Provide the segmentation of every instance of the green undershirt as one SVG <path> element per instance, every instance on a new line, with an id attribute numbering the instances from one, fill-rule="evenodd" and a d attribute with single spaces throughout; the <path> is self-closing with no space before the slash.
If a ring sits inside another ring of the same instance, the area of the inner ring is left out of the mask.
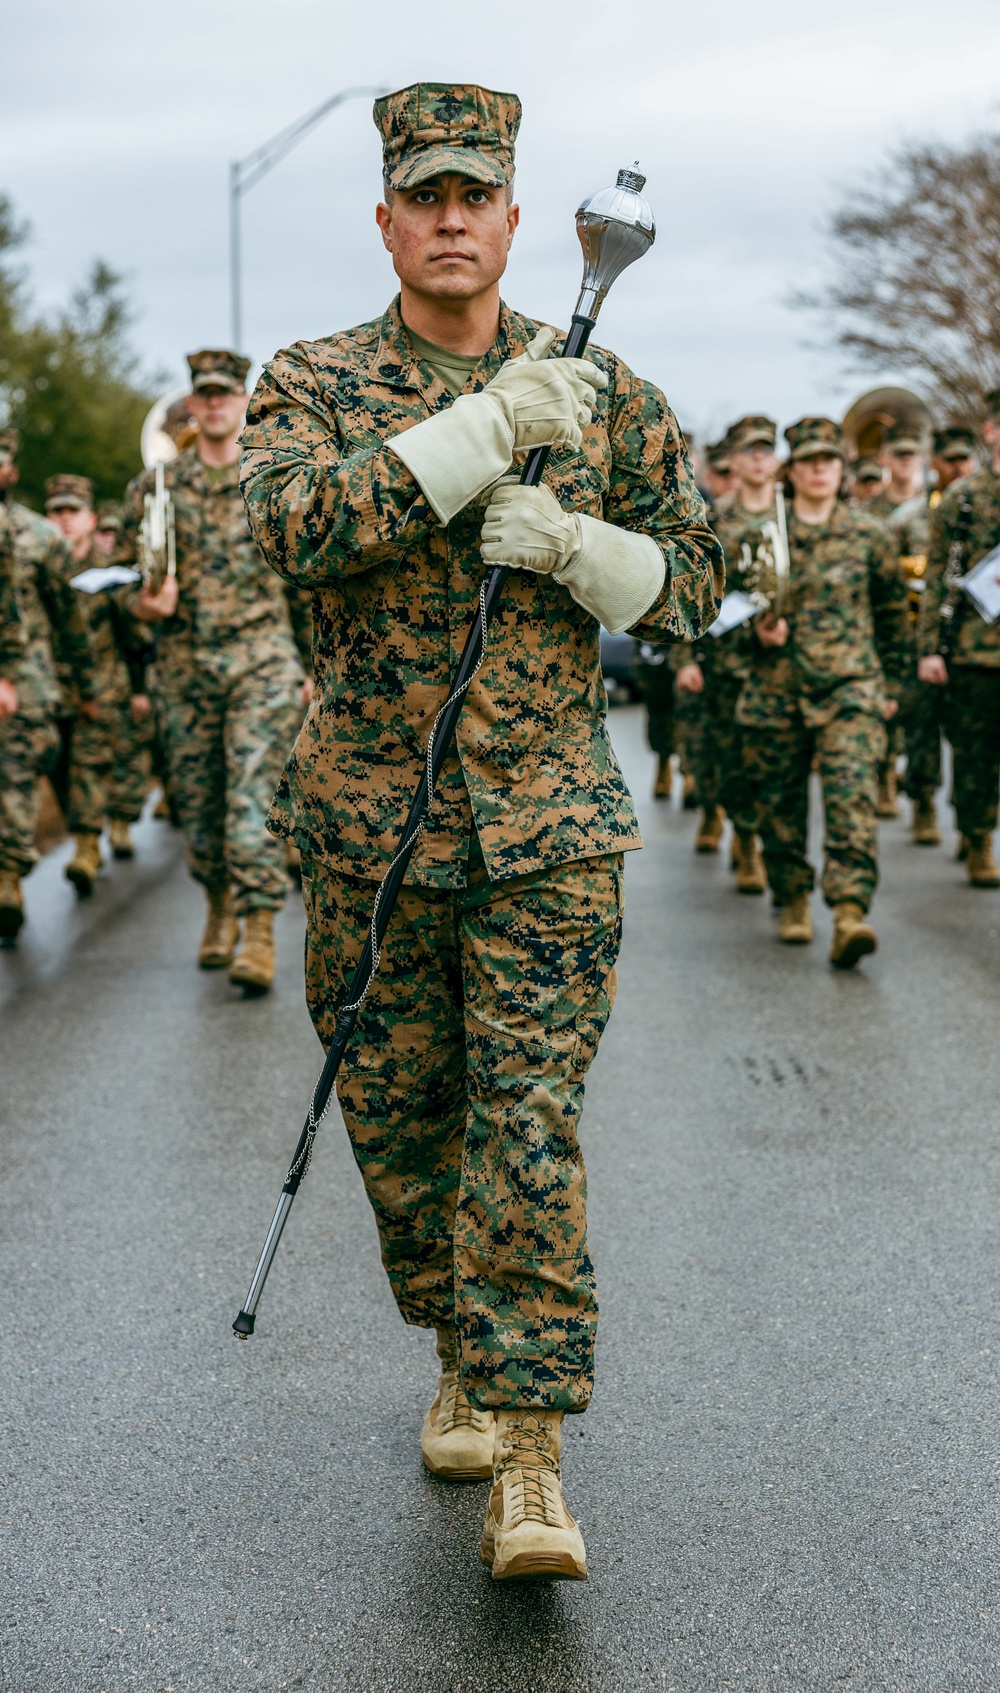
<path id="1" fill-rule="evenodd" d="M 408 327 L 406 332 L 416 355 L 432 369 L 434 373 L 446 386 L 453 398 L 457 398 L 464 388 L 471 373 L 482 361 L 482 355 L 464 355 L 440 347 L 426 340 Z"/>

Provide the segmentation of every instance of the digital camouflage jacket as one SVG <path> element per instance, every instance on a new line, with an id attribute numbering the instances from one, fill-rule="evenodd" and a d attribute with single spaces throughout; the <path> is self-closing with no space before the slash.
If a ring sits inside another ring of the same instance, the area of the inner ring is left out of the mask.
<path id="1" fill-rule="evenodd" d="M 914 653 L 905 582 L 900 574 L 896 547 L 884 524 L 839 503 L 827 525 L 804 524 L 789 506 L 788 522 L 790 581 L 784 613 L 791 633 L 784 649 L 767 648 L 753 637 L 751 674 L 740 697 L 738 719 L 747 726 L 785 723 L 799 710 L 809 727 L 819 726 L 843 710 L 863 710 L 881 718 L 887 691 L 894 692 L 907 680 Z"/>
<path id="2" fill-rule="evenodd" d="M 15 677 L 21 712 L 50 715 L 70 706 L 59 679 L 64 676 L 75 700 L 92 700 L 97 694 L 91 645 L 78 603 L 80 597 L 70 586 L 70 577 L 77 572 L 68 546 L 50 522 L 17 502 L 7 506 L 13 531 L 16 584 L 26 643 Z"/>
<path id="3" fill-rule="evenodd" d="M 484 501 L 476 501 L 442 528 L 411 475 L 384 442 L 452 402 L 444 383 L 413 353 L 395 301 L 382 319 L 315 343 L 298 343 L 266 365 L 251 402 L 244 438 L 243 483 L 251 524 L 263 551 L 282 577 L 313 589 L 317 692 L 277 793 L 270 826 L 337 870 L 372 879 L 382 875 L 421 770 L 427 737 L 472 623 L 485 568 L 479 550 Z M 412 860 L 410 879 L 424 886 L 463 886 L 473 821 L 492 879 L 641 845 L 633 807 L 607 736 L 597 622 L 549 577 L 511 573 L 480 673 L 468 691 L 454 750 L 439 781 L 434 810 Z M 714 618 L 722 584 L 721 553 L 708 526 L 675 419 L 659 391 L 606 351 L 590 354 L 611 378 L 580 451 L 553 449 L 544 478 L 562 505 L 652 535 L 661 547 L 667 567 L 664 590 L 633 634 L 652 642 L 696 638 Z M 503 307 L 498 340 L 470 375 L 465 392 L 478 391 L 532 339 L 540 325 Z"/>
<path id="4" fill-rule="evenodd" d="M 982 469 L 947 488 L 932 516 L 925 591 L 922 600 L 918 641 L 920 656 L 937 653 L 942 642 L 941 608 L 947 593 L 945 576 L 953 543 L 960 537 L 961 507 L 966 498 L 972 505 L 960 561 L 956 562 L 959 573 L 965 575 L 990 551 L 1000 544 L 1000 475 L 991 469 Z M 950 663 L 1000 669 L 1000 624 L 987 624 L 968 597 L 960 590 L 955 594 Z"/>
<path id="5" fill-rule="evenodd" d="M 761 540 L 761 530 L 766 522 L 777 522 L 774 504 L 761 513 L 750 513 L 733 497 L 719 503 L 711 522 L 724 553 L 727 591 L 749 590 L 754 557 Z M 718 637 L 707 634 L 698 644 L 684 643 L 675 647 L 670 660 L 675 671 L 685 664 L 695 662 L 714 674 L 724 673 L 746 681 L 752 667 L 751 645 L 755 642 L 750 625 L 744 624 Z"/>
<path id="6" fill-rule="evenodd" d="M 250 531 L 240 491 L 237 463 L 210 477 L 193 445 L 164 466 L 164 480 L 174 504 L 179 601 L 175 616 L 155 625 L 157 683 L 162 687 L 182 686 L 192 668 L 207 671 L 220 682 L 232 682 L 275 656 L 308 665 L 310 634 L 308 597 L 278 581 L 262 557 Z M 114 561 L 138 569 L 138 533 L 143 515 L 145 493 L 153 491 L 155 473 L 149 470 L 133 480 L 126 491 L 121 534 Z"/>
<path id="7" fill-rule="evenodd" d="M 10 517 L 5 507 L 0 504 L 0 678 L 14 682 L 25 649 L 26 635 L 18 600 L 15 571 L 13 533 Z"/>
<path id="8" fill-rule="evenodd" d="M 134 591 L 126 584 L 101 589 L 92 593 L 75 588 L 76 599 L 93 649 L 95 695 L 103 704 L 125 704 L 133 694 L 143 693 L 145 685 L 145 667 L 152 657 L 152 642 L 149 626 L 141 624 L 128 609 Z M 108 558 L 93 547 L 84 561 L 73 566 L 74 577 L 89 569 L 106 567 Z M 65 689 L 71 693 L 69 679 L 61 676 Z"/>

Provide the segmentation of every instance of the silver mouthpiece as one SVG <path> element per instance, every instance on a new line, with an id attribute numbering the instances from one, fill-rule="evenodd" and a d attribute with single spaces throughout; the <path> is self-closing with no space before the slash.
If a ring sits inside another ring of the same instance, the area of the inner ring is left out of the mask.
<path id="1" fill-rule="evenodd" d="M 584 256 L 584 276 L 575 314 L 593 321 L 597 316 L 609 289 L 623 270 L 646 252 L 655 238 L 655 227 L 651 209 L 641 192 L 646 180 L 636 169 L 622 169 L 618 174 L 616 185 L 599 191 L 582 204 L 576 214 L 577 230 Z"/>

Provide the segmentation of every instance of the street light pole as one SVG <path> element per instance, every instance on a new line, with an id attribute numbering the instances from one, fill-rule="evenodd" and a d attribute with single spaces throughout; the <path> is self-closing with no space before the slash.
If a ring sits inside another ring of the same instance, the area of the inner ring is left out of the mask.
<path id="1" fill-rule="evenodd" d="M 229 163 L 229 184 L 230 310 L 233 349 L 239 351 L 242 343 L 242 246 L 241 209 L 243 196 L 272 169 L 330 112 L 349 99 L 366 95 L 379 96 L 389 91 L 379 87 L 352 87 L 340 91 L 243 158 Z"/>

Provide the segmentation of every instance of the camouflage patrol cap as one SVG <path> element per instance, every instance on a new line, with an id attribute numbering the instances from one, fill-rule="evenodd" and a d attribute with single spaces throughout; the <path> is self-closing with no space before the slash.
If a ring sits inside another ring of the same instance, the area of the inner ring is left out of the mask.
<path id="1" fill-rule="evenodd" d="M 984 396 L 984 405 L 988 417 L 993 418 L 1000 417 L 1000 388 L 998 388 L 987 392 Z"/>
<path id="2" fill-rule="evenodd" d="M 789 449 L 789 458 L 792 462 L 815 456 L 832 455 L 845 459 L 846 453 L 841 427 L 833 420 L 825 417 L 805 417 L 786 428 L 784 433 Z"/>
<path id="3" fill-rule="evenodd" d="M 974 431 L 970 426 L 960 425 L 953 425 L 933 432 L 933 456 L 948 460 L 957 460 L 975 455 L 977 445 Z"/>
<path id="4" fill-rule="evenodd" d="M 774 448 L 777 437 L 777 423 L 763 415 L 751 414 L 740 419 L 730 426 L 726 438 L 732 451 L 744 451 L 756 444 L 763 444 Z"/>
<path id="5" fill-rule="evenodd" d="M 19 431 L 11 426 L 0 429 L 0 457 L 9 460 L 16 458 L 19 445 Z"/>
<path id="6" fill-rule="evenodd" d="M 383 174 L 386 185 L 395 191 L 414 187 L 440 174 L 456 173 L 488 186 L 508 185 L 514 178 L 514 146 L 521 118 L 521 104 L 516 95 L 489 90 L 479 86 L 418 83 L 375 100 L 372 116 L 383 140 Z"/>
<path id="7" fill-rule="evenodd" d="M 45 511 L 60 509 L 94 509 L 94 484 L 90 478 L 76 474 L 64 473 L 50 476 L 45 482 Z"/>
<path id="8" fill-rule="evenodd" d="M 891 454 L 918 453 L 926 450 L 927 443 L 912 423 L 899 422 L 892 425 L 887 430 L 882 443 L 883 450 Z"/>
<path id="9" fill-rule="evenodd" d="M 122 509 L 119 502 L 104 500 L 97 506 L 97 529 L 104 531 L 119 531 L 122 523 Z"/>
<path id="10" fill-rule="evenodd" d="M 869 456 L 858 457 L 851 466 L 852 479 L 857 483 L 883 482 L 884 478 L 883 468 L 877 459 Z"/>
<path id="11" fill-rule="evenodd" d="M 727 435 L 714 443 L 706 444 L 704 452 L 705 461 L 712 470 L 725 474 L 729 472 L 731 446 Z"/>
<path id="12" fill-rule="evenodd" d="M 251 360 L 229 349 L 203 349 L 186 356 L 191 373 L 193 393 L 213 386 L 237 394 L 245 390 L 245 380 L 251 364 Z"/>

